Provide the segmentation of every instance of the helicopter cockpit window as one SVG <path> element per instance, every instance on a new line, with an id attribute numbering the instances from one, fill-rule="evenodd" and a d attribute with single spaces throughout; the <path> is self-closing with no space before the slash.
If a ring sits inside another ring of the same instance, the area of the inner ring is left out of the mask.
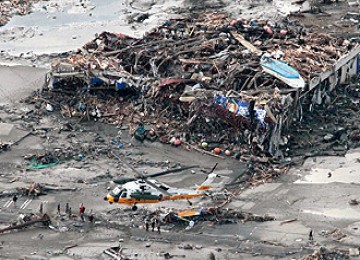
<path id="1" fill-rule="evenodd" d="M 115 187 L 111 192 L 110 195 L 115 196 L 119 196 L 120 195 L 122 191 L 119 187 Z"/>
<path id="2" fill-rule="evenodd" d="M 123 190 L 122 191 L 121 196 L 122 198 L 126 198 L 127 196 L 127 190 L 125 189 Z"/>

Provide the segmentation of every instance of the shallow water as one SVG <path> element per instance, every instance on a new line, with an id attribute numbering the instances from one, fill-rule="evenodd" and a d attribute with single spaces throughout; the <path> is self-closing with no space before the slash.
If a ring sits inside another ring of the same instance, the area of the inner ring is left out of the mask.
<path id="1" fill-rule="evenodd" d="M 138 37 L 142 35 L 145 31 L 157 25 L 160 21 L 151 19 L 141 24 L 136 28 L 127 22 L 128 15 L 139 12 L 125 5 L 126 0 L 106 0 L 108 1 L 96 0 L 88 1 L 88 7 L 84 8 L 78 4 L 80 2 L 74 0 L 62 1 L 58 1 L 41 2 L 35 5 L 34 12 L 25 16 L 16 16 L 12 18 L 8 24 L 0 29 L 0 49 L 5 52 L 11 55 L 18 56 L 25 53 L 36 54 L 44 54 L 64 52 L 75 50 L 89 41 L 93 39 L 96 33 L 100 33 L 104 31 L 119 32 Z M 59 7 L 54 7 L 54 3 L 59 3 Z"/>
<path id="2" fill-rule="evenodd" d="M 80 25 L 84 23 L 99 23 L 117 20 L 119 20 L 119 14 L 121 10 L 124 10 L 125 6 L 125 0 L 108 0 L 104 1 L 100 0 L 89 1 L 89 8 L 83 8 L 82 6 L 72 4 L 76 1 L 51 1 L 51 3 L 58 2 L 60 6 L 59 8 L 51 7 L 47 7 L 49 2 L 41 2 L 35 5 L 34 12 L 25 16 L 15 16 L 10 20 L 8 24 L 1 29 L 5 30 L 20 26 L 27 27 L 38 27 L 39 29 L 46 30 L 52 29 L 58 27 Z M 94 10 L 90 8 L 94 6 Z M 48 9 L 46 11 L 43 7 Z"/>

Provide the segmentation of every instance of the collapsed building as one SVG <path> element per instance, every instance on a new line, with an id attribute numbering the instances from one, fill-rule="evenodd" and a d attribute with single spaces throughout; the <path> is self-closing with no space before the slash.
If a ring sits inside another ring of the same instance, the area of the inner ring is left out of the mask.
<path id="1" fill-rule="evenodd" d="M 189 144 L 207 144 L 200 149 L 211 150 L 215 147 L 230 150 L 234 154 L 251 154 L 282 157 L 282 149 L 286 146 L 289 126 L 295 121 L 301 122 L 304 100 L 310 100 L 311 105 L 329 102 L 329 93 L 338 85 L 356 82 L 360 67 L 360 46 L 346 39 L 332 37 L 322 33 L 308 31 L 299 23 L 290 21 L 286 18 L 279 22 L 240 19 L 234 20 L 223 14 L 197 14 L 184 19 L 172 19 L 148 32 L 140 39 L 121 34 L 104 32 L 69 56 L 55 61 L 46 77 L 46 83 L 40 95 L 47 105 L 47 110 L 57 109 L 65 116 L 83 119 L 93 119 L 116 125 L 129 125 L 132 133 L 140 122 L 154 130 L 160 141 L 168 143 L 175 137 Z"/>

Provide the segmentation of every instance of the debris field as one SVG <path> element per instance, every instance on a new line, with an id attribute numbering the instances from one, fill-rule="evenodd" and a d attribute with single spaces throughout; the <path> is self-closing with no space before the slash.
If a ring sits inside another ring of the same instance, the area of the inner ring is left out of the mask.
<path id="1" fill-rule="evenodd" d="M 215 259 L 214 251 L 223 258 L 222 246 L 235 255 L 286 257 L 295 254 L 303 259 L 346 259 L 352 254 L 359 255 L 358 250 L 323 246 L 309 237 L 309 241 L 290 246 L 262 238 L 251 242 L 251 237 L 258 227 L 273 228 L 281 234 L 281 226 L 293 226 L 299 236 L 308 232 L 307 228 L 299 225 L 301 216 L 292 218 L 294 213 L 269 211 L 265 213 L 243 194 L 264 184 L 264 190 L 277 189 L 279 183 L 270 183 L 295 176 L 286 177 L 292 166 L 302 164 L 307 157 L 324 156 L 345 156 L 348 150 L 359 147 L 360 137 L 359 74 L 348 77 L 346 84 L 337 84 L 339 88 L 331 89 L 331 82 L 324 81 L 312 87 L 319 78 L 331 71 L 348 55 L 360 49 L 356 39 L 337 37 L 310 29 L 298 21 L 285 17 L 276 21 L 236 18 L 231 18 L 228 14 L 206 12 L 168 20 L 147 32 L 141 39 L 117 32 L 103 32 L 77 50 L 66 53 L 53 60 L 49 71 L 44 77 L 44 86 L 21 101 L 21 112 L 3 109 L 0 122 L 4 128 L 14 124 L 27 133 L 17 141 L 0 140 L 0 156 L 13 152 L 21 154 L 21 163 L 11 173 L 17 171 L 22 173 L 15 177 L 7 173 L 1 176 L 4 188 L 0 197 L 5 204 L 0 210 L 6 220 L 15 210 L 20 215 L 8 225 L 1 220 L 0 234 L 11 236 L 20 231 L 36 233 L 36 229 L 51 230 L 51 235 L 44 230 L 45 236 L 69 238 L 61 252 L 49 251 L 50 256 L 67 255 L 79 258 L 86 253 L 76 251 L 85 235 L 97 242 L 112 236 L 113 245 L 102 251 L 104 259 L 140 259 L 146 256 L 144 252 L 136 253 L 133 242 L 137 241 L 148 249 L 157 243 L 172 246 L 170 252 L 157 250 L 156 259 L 191 258 L 195 255 L 182 252 L 190 250 L 203 256 L 209 252 L 208 259 Z M 119 176 L 145 181 L 150 176 L 160 176 L 174 185 L 187 186 L 199 182 L 199 175 L 212 173 L 219 163 L 223 164 L 217 177 L 222 177 L 217 192 L 208 192 L 203 198 L 139 208 L 97 206 L 99 199 L 109 192 Z M 33 1 L 1 1 L 0 26 L 6 24 L 13 14 L 30 14 Z M 345 228 L 336 228 L 315 233 L 316 240 L 320 232 L 325 239 L 341 241 L 349 236 Z M 30 138 L 41 142 L 42 149 L 17 150 L 17 145 Z M 267 66 L 270 62 L 281 68 L 283 75 L 275 75 Z M 282 189 L 272 200 L 283 202 L 281 198 L 290 189 Z M 81 201 L 80 212 L 71 208 L 76 202 L 70 200 L 71 196 Z M 26 208 L 34 202 L 40 204 L 35 215 Z M 172 176 L 167 179 L 162 175 L 185 171 L 178 179 Z M 206 249 L 197 244 L 198 235 L 210 247 Z M 289 197 L 284 204 L 290 207 L 302 199 L 296 198 L 292 203 Z M 359 204 L 357 199 L 350 198 L 348 204 L 354 208 Z M 221 232 L 225 225 L 235 229 L 228 234 Z M 200 156 L 207 158 L 198 165 L 191 166 Z M 181 155 L 178 161 L 166 159 L 174 154 Z M 136 22 L 142 22 L 150 17 L 144 13 Z M 236 234 L 236 225 L 243 225 L 244 230 Z M 222 170 L 228 167 L 232 170 L 222 175 Z M 289 227 L 284 236 L 293 235 Z M 42 241 L 44 235 L 40 234 L 35 238 Z M 157 169 L 167 173 L 151 173 Z M 148 232 L 150 221 L 153 232 Z M 78 238 L 79 245 L 71 235 Z"/>

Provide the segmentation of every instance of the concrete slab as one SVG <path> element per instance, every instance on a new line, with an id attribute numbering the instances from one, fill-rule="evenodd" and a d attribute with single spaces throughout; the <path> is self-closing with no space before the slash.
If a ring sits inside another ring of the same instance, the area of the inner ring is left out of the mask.
<path id="1" fill-rule="evenodd" d="M 28 96 L 35 90 L 42 87 L 44 80 L 44 76 L 47 71 L 48 70 L 31 67 L 21 66 L 0 66 L 0 105 L 9 104 L 18 104 L 18 100 L 24 98 Z"/>
<path id="2" fill-rule="evenodd" d="M 231 208 L 242 208 L 246 203 L 246 202 L 238 200 L 234 201 L 232 201 L 227 205 Z"/>
<path id="3" fill-rule="evenodd" d="M 273 222 L 268 222 L 259 224 L 253 229 L 252 236 L 253 236 L 265 241 L 274 241 L 278 242 L 282 244 L 291 245 L 295 244 L 302 243 L 307 240 L 310 229 L 299 222 L 293 222 L 288 224 L 280 225 L 280 222 L 275 221 Z"/>
<path id="4" fill-rule="evenodd" d="M 309 183 L 313 184 L 320 183 L 332 183 L 336 182 L 347 183 L 360 183 L 359 167 L 360 157 L 360 149 L 355 149 L 344 156 L 335 160 L 331 157 L 322 157 L 315 161 L 313 159 L 309 159 L 304 163 L 309 169 L 308 171 L 304 171 L 300 173 L 301 178 L 294 183 Z"/>
<path id="5" fill-rule="evenodd" d="M 243 210 L 249 210 L 255 206 L 255 203 L 253 202 L 249 202 L 244 205 L 242 207 Z"/>
<path id="6" fill-rule="evenodd" d="M 72 260 L 74 259 L 66 256 L 57 256 L 59 257 L 54 257 L 48 258 L 51 260 Z"/>
<path id="7" fill-rule="evenodd" d="M 323 208 L 325 209 L 315 210 L 303 210 L 303 213 L 307 213 L 317 215 L 321 215 L 329 218 L 342 219 L 358 220 L 360 215 L 360 209 L 348 208 Z"/>
<path id="8" fill-rule="evenodd" d="M 275 190 L 281 186 L 283 184 L 281 183 L 265 183 L 265 184 L 258 186 L 254 187 L 256 188 L 249 189 L 243 192 L 239 197 L 241 198 L 245 198 L 252 195 L 260 193 L 266 193 L 271 192 Z"/>
<path id="9" fill-rule="evenodd" d="M 29 132 L 24 130 L 22 130 L 16 127 L 15 125 L 6 123 L 0 123 L 0 142 L 13 143 L 21 139 L 26 136 Z"/>
<path id="10" fill-rule="evenodd" d="M 0 139 L 2 136 L 6 136 L 9 135 L 14 127 L 14 125 L 6 123 L 0 123 Z"/>

